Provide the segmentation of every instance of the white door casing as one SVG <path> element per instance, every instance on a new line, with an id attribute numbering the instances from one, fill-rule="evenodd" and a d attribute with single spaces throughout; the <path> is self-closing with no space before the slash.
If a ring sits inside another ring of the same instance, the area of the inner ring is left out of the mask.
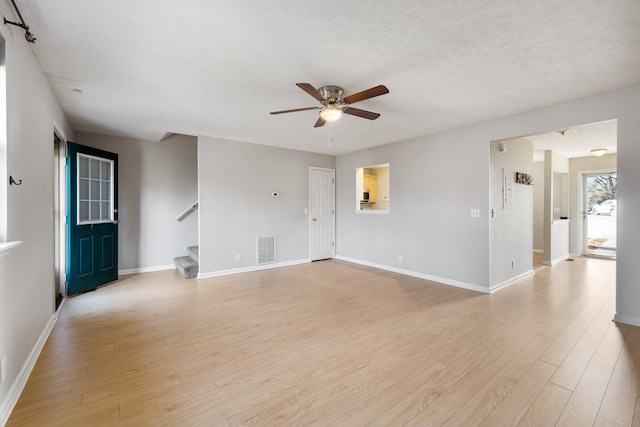
<path id="1" fill-rule="evenodd" d="M 335 257 L 335 170 L 330 169 L 310 167 L 310 200 L 309 219 L 310 241 L 310 258 L 312 261 L 331 258 Z"/>

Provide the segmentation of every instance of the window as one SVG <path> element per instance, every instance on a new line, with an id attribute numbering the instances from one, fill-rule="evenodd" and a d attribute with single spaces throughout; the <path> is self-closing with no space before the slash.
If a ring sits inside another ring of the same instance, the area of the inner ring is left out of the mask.
<path id="1" fill-rule="evenodd" d="M 390 180 L 390 164 L 382 164 L 380 165 L 368 166 L 356 169 L 356 212 L 365 213 L 389 213 L 390 209 L 390 188 L 389 184 Z"/>
<path id="2" fill-rule="evenodd" d="M 114 165 L 113 161 L 99 158 L 78 153 L 78 224 L 87 224 L 107 222 L 113 222 L 114 218 L 113 213 L 113 171 Z"/>

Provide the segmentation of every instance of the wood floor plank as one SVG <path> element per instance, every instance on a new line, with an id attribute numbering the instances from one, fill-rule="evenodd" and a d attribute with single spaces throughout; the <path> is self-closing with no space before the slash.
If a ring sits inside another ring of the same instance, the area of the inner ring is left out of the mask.
<path id="1" fill-rule="evenodd" d="M 636 402 L 636 398 L 640 385 L 640 355 L 631 354 L 623 350 L 620 354 L 614 369 L 599 411 L 598 416 L 612 422 L 626 426 L 631 425 L 633 419 Z"/>
<path id="2" fill-rule="evenodd" d="M 537 361 L 504 398 L 500 402 L 496 407 L 479 426 L 517 425 L 532 405 L 535 400 L 555 371 L 556 366 L 541 361 Z"/>
<path id="3" fill-rule="evenodd" d="M 571 391 L 551 383 L 548 383 L 526 413 L 524 417 L 517 426 L 522 427 L 554 426 L 559 418 L 567 403 L 571 395 Z"/>
<path id="4" fill-rule="evenodd" d="M 601 336 L 596 335 L 585 332 L 566 357 L 553 376 L 550 381 L 559 386 L 569 390 L 574 390 L 583 373 L 593 356 L 601 340 Z"/>
<path id="5" fill-rule="evenodd" d="M 537 360 L 540 355 L 548 348 L 553 341 L 547 337 L 537 336 L 524 348 L 484 386 L 485 389 L 491 391 L 500 398 L 504 397 Z"/>
<path id="6" fill-rule="evenodd" d="M 478 426 L 494 409 L 498 405 L 500 398 L 494 393 L 483 388 L 477 392 L 456 412 L 441 426 L 446 427 L 471 427 Z"/>
<path id="7" fill-rule="evenodd" d="M 632 422 L 632 427 L 640 427 L 640 391 L 636 400 L 634 412 L 634 416 Z"/>
<path id="8" fill-rule="evenodd" d="M 185 280 L 175 270 L 124 276 L 113 284 L 66 300 L 7 426 L 134 425 L 207 425 L 218 426 L 257 425 L 379 425 L 554 425 L 586 425 L 620 421 L 638 424 L 638 395 L 633 378 L 640 353 L 640 328 L 612 323 L 615 285 L 615 262 L 579 258 L 546 268 L 491 296 L 377 269 L 334 260 L 200 280 Z M 567 385 L 579 378 L 573 392 L 548 381 L 555 375 L 556 381 Z M 591 349 L 592 359 L 578 357 L 583 347 Z M 601 339 L 595 350 L 587 343 Z"/>
<path id="9" fill-rule="evenodd" d="M 625 325 L 612 324 L 602 340 L 592 359 L 587 367 L 556 425 L 560 427 L 566 426 L 593 425 L 595 421 L 613 371 L 621 350 L 625 341 L 625 335 L 630 328 Z"/>

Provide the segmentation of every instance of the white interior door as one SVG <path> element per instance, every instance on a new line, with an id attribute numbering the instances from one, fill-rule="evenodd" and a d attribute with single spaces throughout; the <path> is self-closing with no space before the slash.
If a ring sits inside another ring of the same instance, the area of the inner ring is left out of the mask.
<path id="1" fill-rule="evenodd" d="M 310 230 L 310 258 L 312 261 L 331 258 L 335 257 L 335 170 L 331 169 L 317 168 L 310 168 L 310 208 L 309 212 Z"/>

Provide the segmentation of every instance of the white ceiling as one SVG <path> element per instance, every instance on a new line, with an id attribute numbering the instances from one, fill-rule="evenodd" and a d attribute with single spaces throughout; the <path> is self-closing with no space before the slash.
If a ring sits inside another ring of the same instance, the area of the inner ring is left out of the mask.
<path id="1" fill-rule="evenodd" d="M 217 1 L 209 0 L 135 0 L 85 1 L 15 0 L 38 42 L 32 47 L 65 112 L 76 130 L 156 140 L 169 133 L 212 136 L 331 154 L 338 154 L 411 138 L 640 84 L 640 0 L 555 0 L 520 1 L 506 0 L 401 0 L 390 2 L 375 0 L 283 0 L 272 2 L 252 0 Z M 317 101 L 294 85 L 305 81 L 317 87 L 328 84 L 343 86 L 347 95 L 384 83 L 391 93 L 359 103 L 356 107 L 382 113 L 376 122 L 346 115 L 332 126 L 314 129 L 317 110 L 273 116 L 268 112 L 318 105 Z M 8 25 L 4 31 L 22 31 Z"/>
<path id="2" fill-rule="evenodd" d="M 507 145 L 527 140 L 533 143 L 533 161 L 544 161 L 544 152 L 548 150 L 556 152 L 567 158 L 587 157 L 592 156 L 591 150 L 605 147 L 607 155 L 617 153 L 617 120 L 614 119 L 605 121 L 551 131 L 546 133 L 521 137 L 511 138 L 503 140 Z"/>

